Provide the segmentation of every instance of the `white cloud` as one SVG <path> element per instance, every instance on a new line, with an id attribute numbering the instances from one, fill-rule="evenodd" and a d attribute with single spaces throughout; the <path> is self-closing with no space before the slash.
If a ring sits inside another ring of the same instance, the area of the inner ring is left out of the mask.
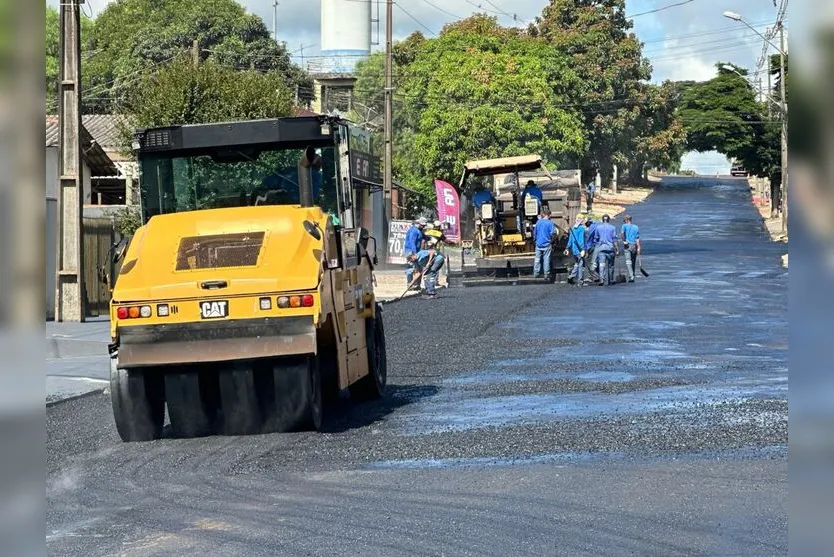
<path id="1" fill-rule="evenodd" d="M 762 40 L 742 24 L 723 18 L 722 13 L 727 10 L 736 11 L 762 32 L 775 17 L 776 11 L 771 0 L 695 0 L 690 3 L 634 18 L 634 31 L 645 44 L 644 49 L 654 68 L 653 81 L 658 82 L 665 79 L 684 80 L 703 80 L 713 76 L 716 61 L 729 62 L 753 70 L 761 51 Z M 394 6 L 394 40 L 403 38 L 417 30 L 429 35 L 440 31 L 443 25 L 461 17 L 467 17 L 478 11 L 485 11 L 499 18 L 499 22 L 505 25 L 523 25 L 538 16 L 547 4 L 547 0 L 494 0 L 490 3 L 483 0 L 407 0 Z M 305 56 L 319 55 L 321 0 L 279 0 L 278 13 L 278 39 L 286 41 L 289 51 L 299 50 L 303 45 Z M 268 28 L 272 28 L 273 0 L 241 0 L 248 12 L 261 16 Z M 626 0 L 627 14 L 639 13 L 676 3 L 676 0 Z M 111 0 L 87 0 L 87 4 L 97 15 Z M 381 23 L 378 30 L 379 41 L 384 44 L 384 0 L 379 11 Z M 376 23 L 371 33 L 377 38 Z M 46 0 L 56 6 L 59 0 Z M 371 10 L 376 15 L 376 0 Z M 371 48 L 381 50 L 383 44 Z"/>

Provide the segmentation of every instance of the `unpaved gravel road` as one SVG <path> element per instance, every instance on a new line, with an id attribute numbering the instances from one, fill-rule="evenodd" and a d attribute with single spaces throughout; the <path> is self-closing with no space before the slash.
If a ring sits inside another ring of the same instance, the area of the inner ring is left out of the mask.
<path id="1" fill-rule="evenodd" d="M 97 395 L 47 408 L 47 546 L 51 555 L 544 555 L 782 555 L 787 553 L 787 271 L 780 265 L 780 246 L 769 242 L 743 180 L 668 179 L 648 200 L 630 210 L 643 235 L 648 279 L 609 288 L 530 285 L 514 289 L 491 287 L 444 290 L 437 301 L 410 299 L 385 307 L 390 389 L 385 401 L 355 405 L 345 398 L 328 413 L 327 432 L 121 444 L 115 432 L 108 397 Z"/>

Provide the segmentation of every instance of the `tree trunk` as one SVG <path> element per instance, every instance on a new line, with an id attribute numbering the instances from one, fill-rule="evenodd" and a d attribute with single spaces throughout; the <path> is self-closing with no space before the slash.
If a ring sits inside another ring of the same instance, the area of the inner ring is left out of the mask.
<path id="1" fill-rule="evenodd" d="M 770 185 L 771 211 L 771 218 L 777 218 L 779 214 L 779 208 L 781 205 L 781 173 L 775 173 L 769 177 Z"/>

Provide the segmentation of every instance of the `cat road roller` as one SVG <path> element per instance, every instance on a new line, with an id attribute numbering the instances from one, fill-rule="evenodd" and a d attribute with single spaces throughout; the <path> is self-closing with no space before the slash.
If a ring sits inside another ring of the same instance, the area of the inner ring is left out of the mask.
<path id="1" fill-rule="evenodd" d="M 119 265 L 111 299 L 110 390 L 116 428 L 124 442 L 150 440 L 163 435 L 166 408 L 172 436 L 238 435 L 322 428 L 323 409 L 345 389 L 353 399 L 371 399 L 384 395 L 387 372 L 385 338 L 381 308 L 375 299 L 372 273 L 376 259 L 376 242 L 369 232 L 373 218 L 372 197 L 379 188 L 379 160 L 371 155 L 369 135 L 340 118 L 312 116 L 138 129 L 133 145 L 140 165 L 142 225 L 118 253 Z"/>

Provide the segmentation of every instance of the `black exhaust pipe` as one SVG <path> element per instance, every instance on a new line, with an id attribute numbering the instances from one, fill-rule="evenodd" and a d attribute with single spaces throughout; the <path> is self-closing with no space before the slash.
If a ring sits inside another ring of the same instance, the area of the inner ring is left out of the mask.
<path id="1" fill-rule="evenodd" d="M 299 202 L 302 207 L 310 207 L 314 206 L 312 177 L 312 168 L 321 168 L 321 157 L 317 155 L 313 146 L 308 146 L 299 161 L 298 166 L 299 190 L 300 201 Z"/>

